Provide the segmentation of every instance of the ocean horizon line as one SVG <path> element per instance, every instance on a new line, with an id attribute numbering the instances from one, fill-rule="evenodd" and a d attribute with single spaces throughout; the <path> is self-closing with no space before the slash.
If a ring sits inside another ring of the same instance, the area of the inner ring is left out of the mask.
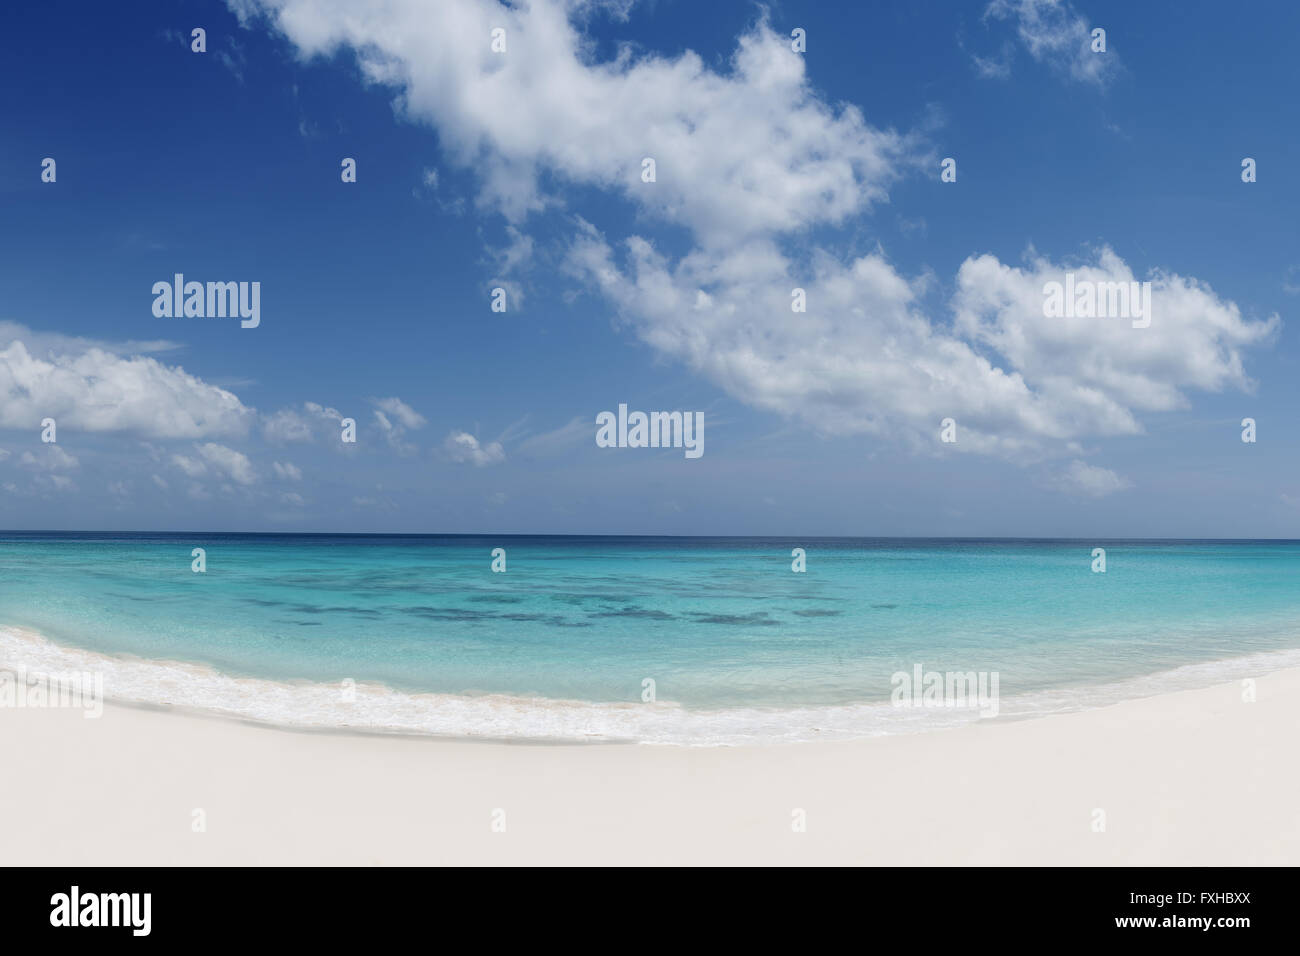
<path id="1" fill-rule="evenodd" d="M 141 529 L 0 529 L 0 536 L 19 535 L 109 536 L 126 535 L 183 537 L 188 536 L 227 536 L 285 538 L 321 537 L 336 538 L 378 538 L 553 539 L 558 538 L 591 539 L 778 541 L 872 541 L 1050 543 L 1093 543 L 1104 542 L 1143 543 L 1300 544 L 1300 538 L 1270 537 L 1088 536 L 976 535 L 947 536 L 937 535 L 803 534 L 662 534 L 631 532 L 467 532 L 305 531 L 163 530 Z"/>

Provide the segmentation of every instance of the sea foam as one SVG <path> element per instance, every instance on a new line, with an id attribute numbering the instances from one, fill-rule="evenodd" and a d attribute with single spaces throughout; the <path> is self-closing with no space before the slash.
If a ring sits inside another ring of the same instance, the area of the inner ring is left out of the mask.
<path id="1" fill-rule="evenodd" d="M 178 708 L 289 728 L 525 741 L 584 742 L 629 742 L 697 746 L 764 744 L 849 739 L 950 728 L 983 721 L 974 710 L 899 708 L 886 702 L 783 708 L 688 709 L 673 703 L 598 703 L 492 694 L 466 695 L 403 692 L 375 683 L 357 683 L 346 690 L 341 684 L 278 681 L 229 675 L 203 664 L 108 655 L 56 643 L 29 629 L 0 627 L 0 669 L 25 668 L 27 673 L 93 672 L 103 675 L 105 698 L 120 704 Z M 1171 691 L 1201 687 L 1300 665 L 1300 650 L 1284 650 L 1195 664 L 1123 681 L 1039 691 L 1003 698 L 998 720 L 1019 719 L 1080 710 Z"/>

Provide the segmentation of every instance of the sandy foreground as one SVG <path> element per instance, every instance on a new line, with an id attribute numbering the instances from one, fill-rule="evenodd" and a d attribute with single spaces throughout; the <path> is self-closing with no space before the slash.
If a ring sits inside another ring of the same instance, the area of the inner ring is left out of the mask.
<path id="1" fill-rule="evenodd" d="M 1300 864 L 1300 668 L 1259 677 L 1256 703 L 1243 702 L 1240 682 L 1135 700 L 1092 711 L 860 741 L 722 748 L 627 745 L 529 745 L 390 736 L 286 731 L 218 718 L 109 704 L 97 721 L 70 709 L 1 709 L 0 863 L 85 865 L 202 864 L 1047 864 Z M 806 813 L 806 833 L 792 828 L 796 808 Z M 1105 832 L 1093 832 L 1096 809 L 1105 811 Z M 497 809 L 504 811 L 505 832 L 492 832 Z M 194 831 L 195 809 L 204 811 L 206 831 Z"/>

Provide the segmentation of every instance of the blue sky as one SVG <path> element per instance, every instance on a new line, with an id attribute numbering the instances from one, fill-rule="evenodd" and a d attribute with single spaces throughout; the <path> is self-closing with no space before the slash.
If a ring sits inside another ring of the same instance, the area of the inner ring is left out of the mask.
<path id="1" fill-rule="evenodd" d="M 1300 300 L 1296 5 L 1003 0 L 990 3 L 535 3 L 295 0 L 97 5 L 53 2 L 10 10 L 0 50 L 0 528 L 609 533 L 1300 537 L 1300 390 L 1292 316 Z M 1044 317 L 1040 286 L 1066 272 L 1154 284 L 1153 323 Z M 703 412 L 706 452 L 595 446 L 595 416 L 618 407 Z M 260 281 L 262 322 L 154 316 L 152 285 L 179 272 L 196 281 Z M 357 420 L 357 444 L 340 442 L 339 417 Z M 1258 442 L 1241 442 L 1241 418 L 1257 419 Z M 44 417 L 57 421 L 57 447 L 40 441 Z M 342 158 L 356 158 L 357 183 L 340 182 Z M 808 312 L 790 312 L 793 287 L 806 289 Z M 957 422 L 957 443 L 939 441 L 942 418 Z M 957 159 L 957 182 L 939 181 L 945 157 Z M 1257 182 L 1241 182 L 1242 158 L 1257 160 Z M 1106 29 L 1106 52 L 1088 49 L 1092 28 Z M 656 158 L 656 182 L 639 179 L 643 157 Z M 488 307 L 495 287 L 507 289 L 506 313 Z M 193 28 L 206 29 L 206 53 L 190 51 Z M 56 159 L 56 182 L 41 182 L 43 158 Z M 491 51 L 494 26 L 506 29 L 506 52 Z M 790 50 L 793 29 L 806 30 L 806 53 Z"/>

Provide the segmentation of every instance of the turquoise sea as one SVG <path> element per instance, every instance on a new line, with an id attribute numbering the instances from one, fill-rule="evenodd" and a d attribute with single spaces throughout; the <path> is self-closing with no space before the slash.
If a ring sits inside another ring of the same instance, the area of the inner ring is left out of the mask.
<path id="1" fill-rule="evenodd" d="M 919 712 L 890 707 L 891 675 L 914 670 L 998 673 L 1003 717 L 1065 709 L 1260 672 L 1300 648 L 1300 541 L 1144 541 L 455 536 L 0 533 L 0 631 L 34 630 L 58 647 L 63 664 L 109 669 L 108 697 L 213 709 L 280 723 L 474 735 L 718 743 L 856 736 L 930 727 L 975 717 L 946 710 Z M 31 651 L 8 633 L 0 665 Z M 1093 572 L 1093 548 L 1106 549 L 1106 573 Z M 806 551 L 806 573 L 791 571 L 795 548 Z M 206 551 L 206 573 L 192 571 L 194 548 Z M 505 549 L 505 573 L 491 570 L 495 548 Z"/>

